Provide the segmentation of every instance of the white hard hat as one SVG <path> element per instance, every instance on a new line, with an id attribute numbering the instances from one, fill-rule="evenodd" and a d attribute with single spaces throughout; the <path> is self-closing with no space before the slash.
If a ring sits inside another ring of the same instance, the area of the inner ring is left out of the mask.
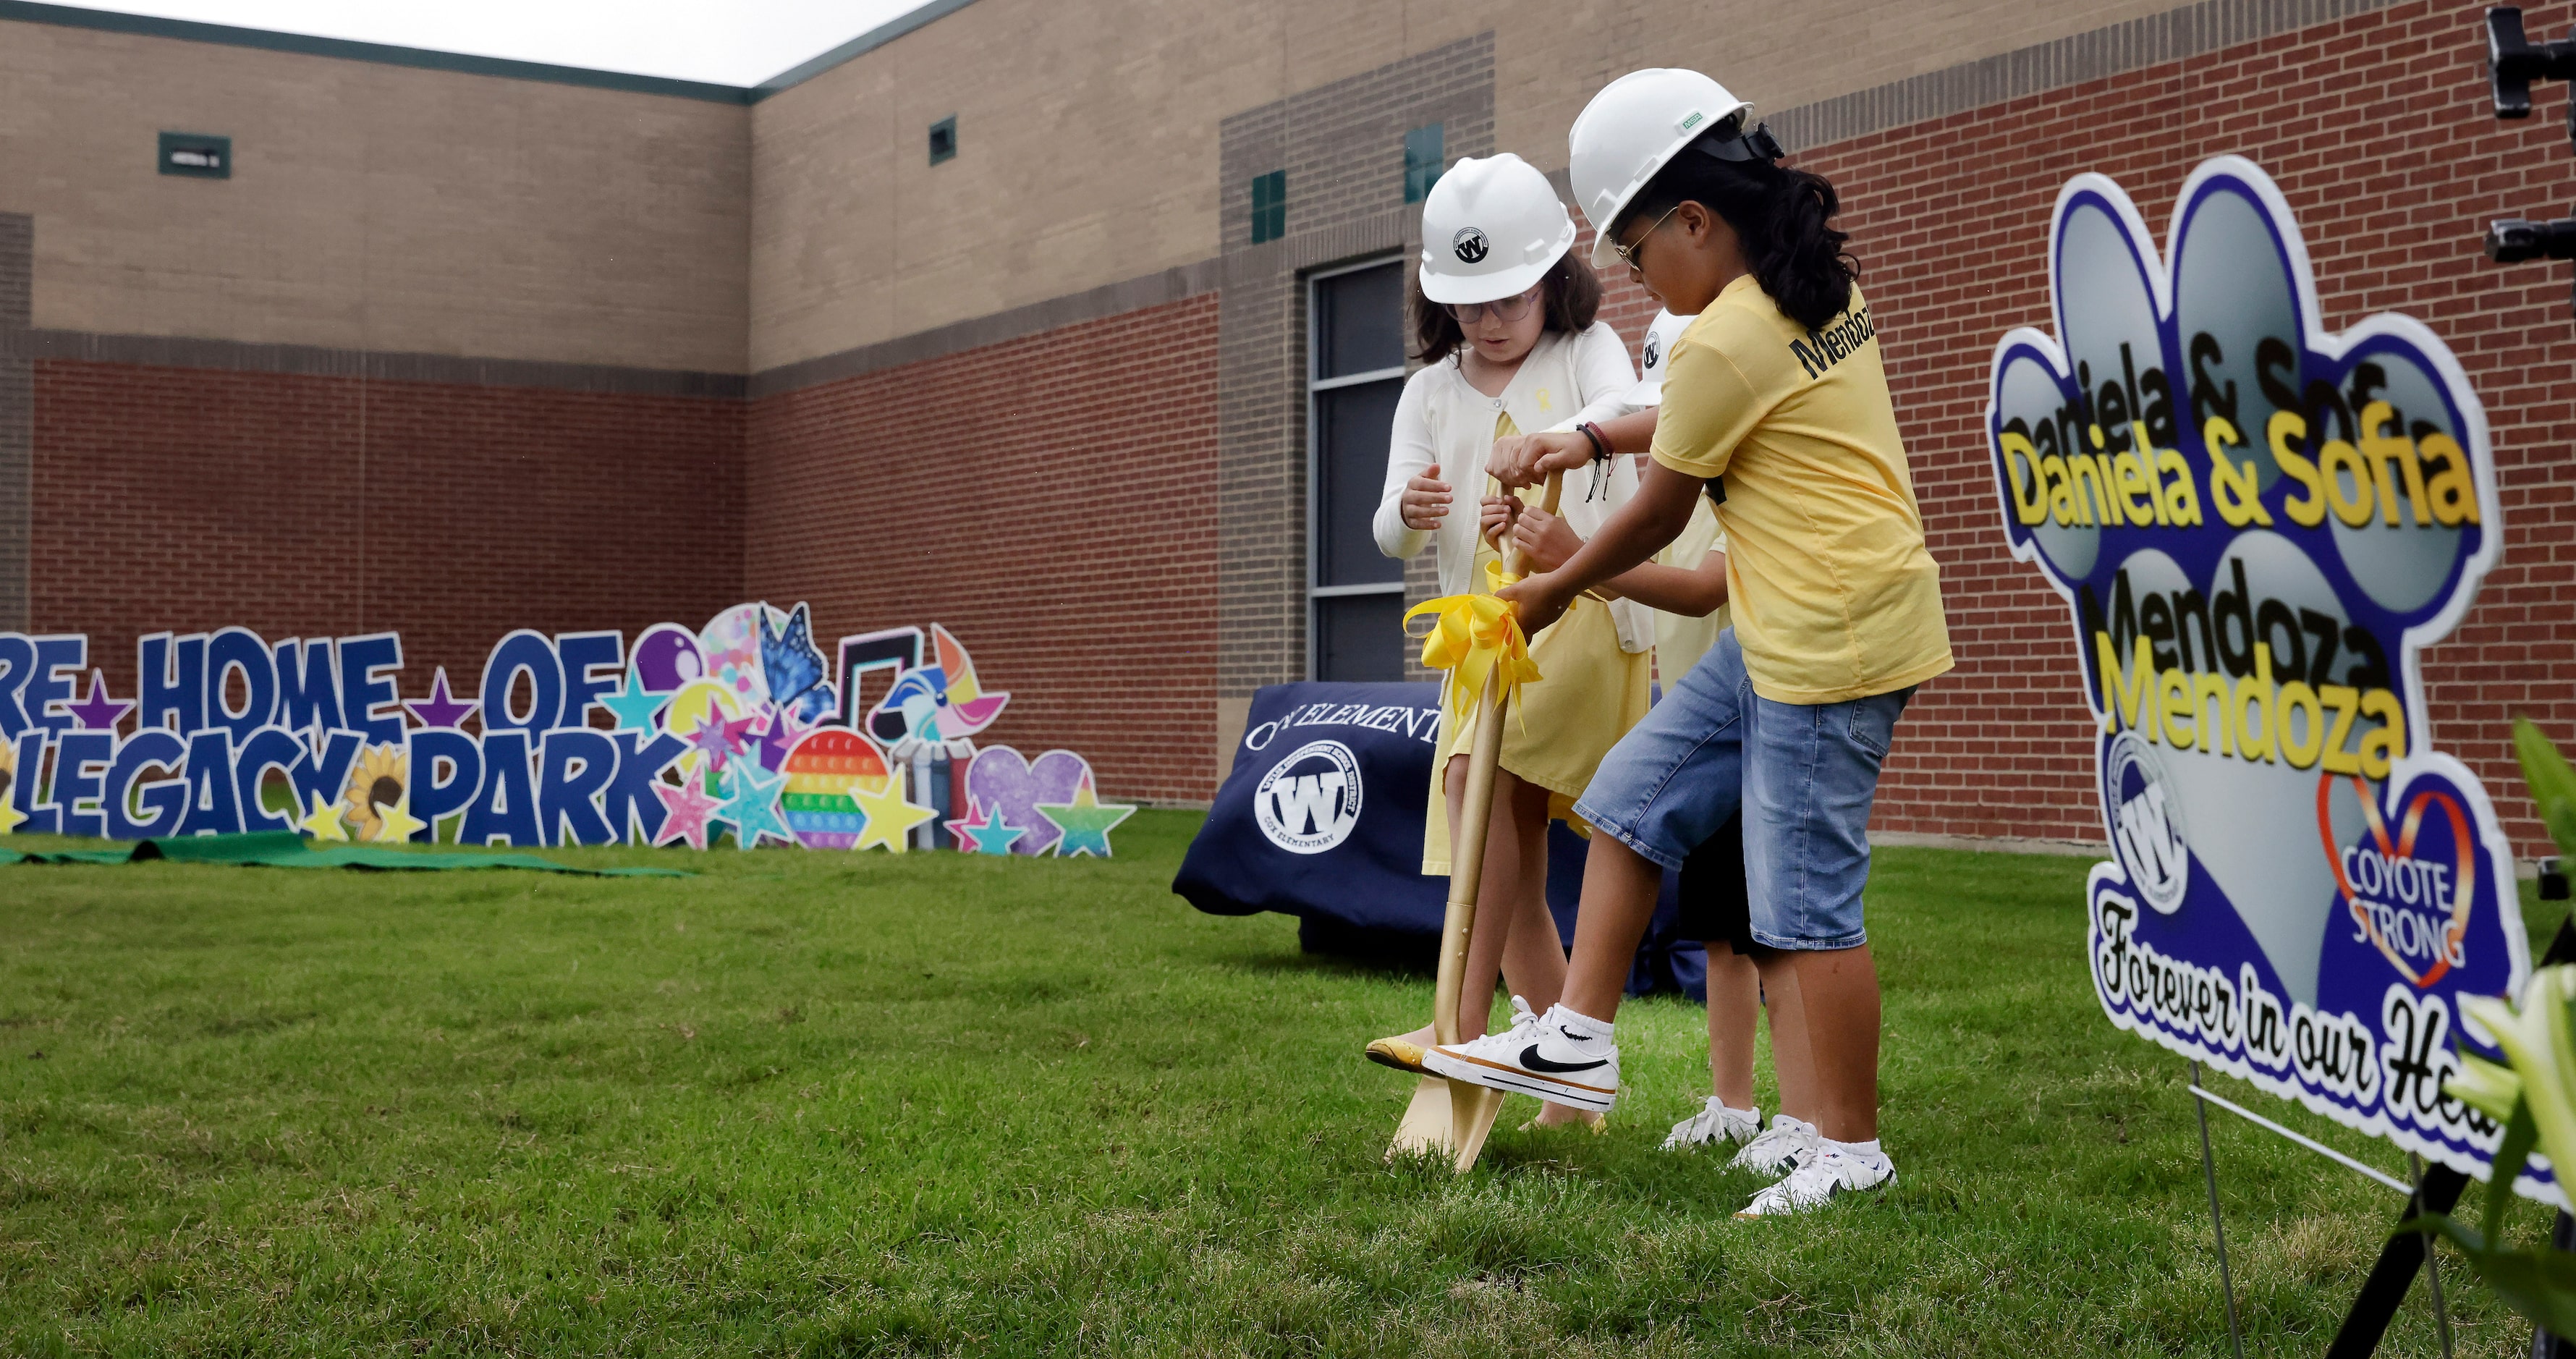
<path id="1" fill-rule="evenodd" d="M 1512 153 L 1458 160 L 1435 183 L 1424 204 L 1419 282 L 1423 295 L 1433 303 L 1480 303 L 1510 298 L 1529 289 L 1569 250 L 1577 234 L 1575 224 L 1545 175 Z"/>
<path id="2" fill-rule="evenodd" d="M 1642 373 L 1640 381 L 1632 391 L 1632 403 L 1640 405 L 1659 404 L 1661 389 L 1674 343 L 1695 317 L 1677 315 L 1667 310 L 1660 310 L 1647 328 L 1642 354 Z"/>
<path id="3" fill-rule="evenodd" d="M 1617 259 L 1610 232 L 1619 215 L 1635 196 L 1672 157 L 1703 134 L 1752 108 L 1704 73 L 1676 68 L 1650 68 L 1623 75 L 1596 94 L 1573 124 L 1569 136 L 1569 176 L 1576 201 L 1597 234 L 1590 258 L 1596 267 L 1606 268 Z"/>

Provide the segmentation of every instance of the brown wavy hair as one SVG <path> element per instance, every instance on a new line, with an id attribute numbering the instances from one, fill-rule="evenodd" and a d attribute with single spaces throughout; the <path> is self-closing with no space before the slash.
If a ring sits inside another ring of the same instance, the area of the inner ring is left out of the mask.
<path id="1" fill-rule="evenodd" d="M 1603 293 L 1597 275 L 1585 260 L 1570 248 L 1541 278 L 1546 329 L 1577 335 L 1589 329 L 1597 315 Z M 1414 323 L 1415 357 L 1426 365 L 1443 361 L 1467 343 L 1460 324 L 1444 305 L 1430 302 L 1421 291 L 1418 271 L 1408 280 L 1409 304 Z"/>

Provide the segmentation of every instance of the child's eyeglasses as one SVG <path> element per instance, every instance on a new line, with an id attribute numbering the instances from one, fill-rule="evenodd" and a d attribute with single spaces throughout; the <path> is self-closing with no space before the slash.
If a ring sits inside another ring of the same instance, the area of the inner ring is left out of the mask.
<path id="1" fill-rule="evenodd" d="M 1462 325 L 1473 325 L 1478 323 L 1489 309 L 1497 319 L 1506 322 L 1516 322 L 1526 317 L 1538 298 L 1541 288 L 1535 287 L 1517 296 L 1485 303 L 1443 304 L 1447 311 Z"/>

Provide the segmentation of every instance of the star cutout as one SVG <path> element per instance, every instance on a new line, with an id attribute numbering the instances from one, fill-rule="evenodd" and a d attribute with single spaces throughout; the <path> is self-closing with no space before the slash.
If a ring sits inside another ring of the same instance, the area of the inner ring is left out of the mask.
<path id="1" fill-rule="evenodd" d="M 404 706 L 428 728 L 455 729 L 479 707 L 479 702 L 457 702 L 452 697 L 443 665 L 435 671 L 432 695 L 427 700 L 417 702 L 405 701 Z"/>
<path id="2" fill-rule="evenodd" d="M 14 808 L 14 787 L 0 784 L 0 836 L 14 834 L 18 826 L 30 819 L 28 814 Z"/>
<path id="3" fill-rule="evenodd" d="M 760 762 L 766 768 L 774 771 L 782 765 L 791 746 L 808 728 L 797 726 L 786 711 L 782 709 L 776 712 L 757 741 L 760 753 Z"/>
<path id="4" fill-rule="evenodd" d="M 724 783 L 725 796 L 720 816 L 735 827 L 738 849 L 753 849 L 763 834 L 793 844 L 793 837 L 782 818 L 778 804 L 779 794 L 788 781 L 788 775 L 767 773 L 750 762 L 736 761 L 728 768 Z"/>
<path id="5" fill-rule="evenodd" d="M 690 738 L 692 745 L 707 754 L 711 772 L 722 773 L 734 756 L 749 751 L 752 725 L 760 720 L 756 714 L 734 719 L 724 718 L 721 709 L 711 709 Z"/>
<path id="6" fill-rule="evenodd" d="M 1008 854 L 1011 845 L 1026 831 L 1006 825 L 979 801 L 969 797 L 969 817 L 944 822 L 961 853 Z"/>
<path id="7" fill-rule="evenodd" d="M 315 840 L 348 842 L 350 838 L 338 805 L 317 792 L 312 795 L 310 813 L 297 824 Z"/>
<path id="8" fill-rule="evenodd" d="M 1098 803 L 1091 779 L 1085 777 L 1078 786 L 1073 801 L 1068 804 L 1037 804 L 1039 813 L 1063 831 L 1054 851 L 1058 857 L 1071 857 L 1079 854 L 1112 857 L 1107 833 L 1138 810 L 1132 805 Z"/>
<path id="9" fill-rule="evenodd" d="M 378 804 L 377 829 L 372 838 L 376 843 L 394 844 L 408 842 L 414 833 L 427 825 L 408 811 L 408 793 L 391 805 Z"/>
<path id="10" fill-rule="evenodd" d="M 908 834 L 912 828 L 937 816 L 936 809 L 911 803 L 905 798 L 903 777 L 899 774 L 888 780 L 884 791 L 872 793 L 854 788 L 851 794 L 867 819 L 852 849 L 862 850 L 872 845 L 882 845 L 894 853 L 907 852 Z"/>
<path id="11" fill-rule="evenodd" d="M 974 827 L 974 852 L 978 855 L 1010 855 L 1011 844 L 1020 844 L 1020 838 L 1028 834 L 1028 826 L 1012 826 L 1009 821 L 1002 821 L 1002 812 L 990 811 L 984 814 L 984 824 Z M 965 801 L 970 811 L 974 806 L 974 797 Z"/>
<path id="12" fill-rule="evenodd" d="M 666 809 L 666 818 L 654 841 L 657 846 L 685 837 L 692 848 L 702 850 L 707 848 L 709 815 L 722 804 L 708 795 L 693 776 L 676 785 L 656 782 L 655 791 Z"/>
<path id="13" fill-rule="evenodd" d="M 136 706 L 132 702 L 112 700 L 105 695 L 103 672 L 93 669 L 88 699 L 80 704 L 64 704 L 64 709 L 78 717 L 83 730 L 115 730 L 125 715 Z"/>
<path id="14" fill-rule="evenodd" d="M 649 691 L 642 688 L 640 676 L 630 668 L 622 691 L 599 695 L 597 701 L 608 708 L 615 720 L 612 730 L 620 731 L 633 730 L 649 733 L 656 730 L 655 716 L 670 696 L 666 693 Z"/>

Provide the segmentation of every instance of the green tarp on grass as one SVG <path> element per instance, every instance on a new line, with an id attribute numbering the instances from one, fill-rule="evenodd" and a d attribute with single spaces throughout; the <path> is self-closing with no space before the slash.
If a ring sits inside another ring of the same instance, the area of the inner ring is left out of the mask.
<path id="1" fill-rule="evenodd" d="M 20 851 L 0 848 L 0 864 L 124 864 L 159 860 L 289 868 L 415 871 L 491 869 L 516 869 L 595 876 L 692 876 L 679 870 L 645 867 L 594 869 L 574 867 L 531 855 L 444 851 L 415 851 L 351 844 L 316 849 L 294 832 L 262 832 L 244 834 L 145 840 L 107 850 Z"/>

